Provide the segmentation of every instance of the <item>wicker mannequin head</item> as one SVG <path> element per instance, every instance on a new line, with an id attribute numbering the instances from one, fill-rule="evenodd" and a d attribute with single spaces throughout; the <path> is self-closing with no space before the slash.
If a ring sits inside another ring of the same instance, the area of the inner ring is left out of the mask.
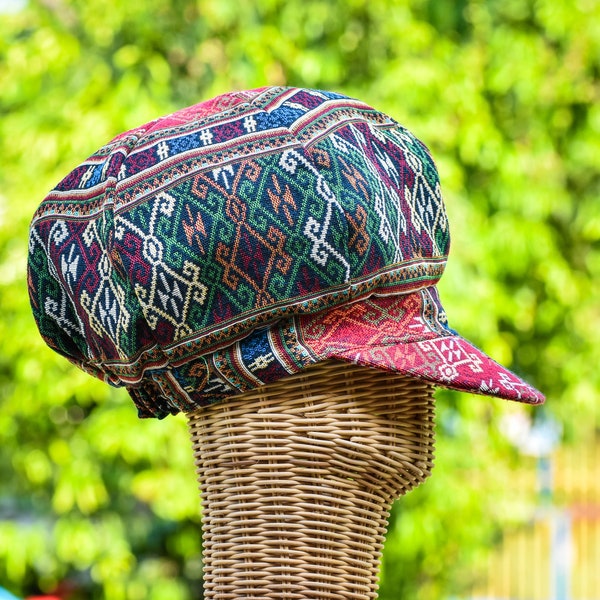
<path id="1" fill-rule="evenodd" d="M 419 380 L 343 363 L 327 362 L 231 401 L 189 414 L 189 419 L 203 501 L 204 574 L 205 597 L 219 600 L 281 598 L 334 600 L 376 598 L 380 558 L 392 502 L 428 477 L 432 468 L 434 437 L 432 386 Z"/>

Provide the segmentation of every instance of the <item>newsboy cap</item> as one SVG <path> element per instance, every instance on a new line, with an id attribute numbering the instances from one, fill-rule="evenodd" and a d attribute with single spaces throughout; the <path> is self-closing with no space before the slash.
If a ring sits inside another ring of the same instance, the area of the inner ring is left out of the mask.
<path id="1" fill-rule="evenodd" d="M 436 385 L 533 404 L 544 402 L 542 394 L 450 329 L 436 287 L 448 258 L 450 235 L 436 167 L 426 147 L 398 122 L 364 103 L 336 93 L 288 87 L 267 87 L 225 94 L 158 119 L 116 137 L 65 177 L 43 201 L 31 223 L 29 247 L 29 293 L 38 328 L 48 345 L 86 371 L 114 385 L 126 387 L 143 418 L 190 411 L 283 378 L 320 361 L 335 359 L 414 376 Z"/>

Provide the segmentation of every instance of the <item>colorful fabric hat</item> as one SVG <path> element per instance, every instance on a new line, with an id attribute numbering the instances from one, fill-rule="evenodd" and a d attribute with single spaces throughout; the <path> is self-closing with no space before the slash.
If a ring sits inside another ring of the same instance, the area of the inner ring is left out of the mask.
<path id="1" fill-rule="evenodd" d="M 120 135 L 75 169 L 45 199 L 32 219 L 29 248 L 29 288 L 33 312 L 46 343 L 84 370 L 116 386 L 126 386 L 143 418 L 188 411 L 274 381 L 326 359 L 336 359 L 414 376 L 445 387 L 534 404 L 545 400 L 539 392 L 477 349 L 449 327 L 435 286 L 446 265 L 450 236 L 436 169 L 426 147 L 392 118 L 359 101 L 335 93 L 297 88 L 270 87 L 226 94 L 169 115 Z"/>

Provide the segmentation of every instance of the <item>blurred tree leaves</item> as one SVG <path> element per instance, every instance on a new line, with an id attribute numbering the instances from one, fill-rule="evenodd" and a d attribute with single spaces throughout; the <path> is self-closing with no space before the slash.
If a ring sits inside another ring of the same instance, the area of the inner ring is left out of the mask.
<path id="1" fill-rule="evenodd" d="M 198 502 L 191 454 L 183 417 L 157 422 L 139 421 L 127 396 L 79 373 L 44 347 L 29 314 L 25 277 L 28 221 L 41 198 L 73 167 L 116 134 L 168 112 L 230 90 L 270 84 L 299 85 L 333 89 L 360 98 L 393 115 L 429 144 L 440 169 L 453 235 L 453 250 L 440 289 L 453 326 L 548 393 L 548 409 L 561 420 L 567 440 L 586 439 L 597 429 L 599 296 L 600 26 L 600 5 L 594 0 L 354 0 L 326 2 L 322 0 L 196 0 L 126 2 L 119 0 L 32 0 L 19 10 L 0 14 L 0 341 L 0 582 L 20 593 L 48 590 L 67 577 L 81 590 L 74 598 L 150 599 L 202 597 Z M 441 599 L 468 589 L 503 523 L 523 517 L 529 499 L 510 489 L 511 470 L 523 461 L 498 433 L 497 423 L 502 414 L 527 410 L 515 405 L 439 391 L 439 462 L 431 480 L 400 502 L 393 513 L 384 560 L 381 598 Z"/>

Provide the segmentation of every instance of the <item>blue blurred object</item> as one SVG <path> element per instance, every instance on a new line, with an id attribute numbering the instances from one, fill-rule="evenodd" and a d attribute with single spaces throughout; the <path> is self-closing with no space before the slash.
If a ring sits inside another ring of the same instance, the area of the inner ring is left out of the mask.
<path id="1" fill-rule="evenodd" d="M 0 600 L 21 600 L 3 588 L 0 587 Z"/>

